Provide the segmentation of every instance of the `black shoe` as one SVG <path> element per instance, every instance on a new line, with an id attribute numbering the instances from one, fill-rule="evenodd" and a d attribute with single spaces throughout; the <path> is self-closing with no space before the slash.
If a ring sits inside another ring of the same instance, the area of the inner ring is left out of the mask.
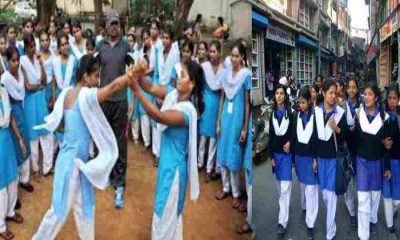
<path id="1" fill-rule="evenodd" d="M 155 157 L 154 157 L 153 161 L 153 165 L 154 167 L 158 167 L 159 163 L 159 158 Z"/>
<path id="2" fill-rule="evenodd" d="M 370 223 L 370 234 L 372 235 L 376 235 L 377 231 L 376 226 L 376 224 L 372 223 Z"/>
<path id="3" fill-rule="evenodd" d="M 282 235 L 286 233 L 286 228 L 285 228 L 280 224 L 278 224 L 278 234 L 281 234 Z"/>
<path id="4" fill-rule="evenodd" d="M 306 209 L 304 209 L 302 211 L 304 216 L 305 214 L 306 216 Z"/>
<path id="5" fill-rule="evenodd" d="M 353 216 L 349 215 L 348 218 L 349 216 L 349 221 L 352 228 L 357 228 L 357 220 L 355 216 Z"/>
<path id="6" fill-rule="evenodd" d="M 17 210 L 19 210 L 21 207 L 21 203 L 19 199 L 17 199 L 16 204 L 14 209 Z"/>
<path id="7" fill-rule="evenodd" d="M 34 190 L 33 186 L 29 183 L 20 183 L 19 186 L 25 190 L 30 193 L 34 191 Z"/>
<path id="8" fill-rule="evenodd" d="M 397 219 L 398 215 L 398 210 L 396 210 L 393 216 L 394 219 Z"/>
<path id="9" fill-rule="evenodd" d="M 313 240 L 314 238 L 314 229 L 312 228 L 307 228 L 307 239 L 309 240 Z"/>
<path id="10" fill-rule="evenodd" d="M 388 229 L 389 233 L 392 234 L 396 234 L 396 230 L 394 226 L 393 226 L 389 228 Z"/>

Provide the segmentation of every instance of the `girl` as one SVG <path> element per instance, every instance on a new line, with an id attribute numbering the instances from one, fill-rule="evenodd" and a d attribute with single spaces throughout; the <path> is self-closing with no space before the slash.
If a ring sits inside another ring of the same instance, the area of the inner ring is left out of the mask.
<path id="1" fill-rule="evenodd" d="M 186 69 L 182 70 L 182 78 L 178 80 L 176 91 L 169 86 L 157 85 L 153 84 L 145 78 L 142 78 L 140 85 L 143 89 L 156 97 L 164 100 L 163 106 L 160 110 L 146 98 L 140 89 L 136 81 L 133 81 L 131 88 L 135 95 L 142 104 L 149 116 L 158 122 L 162 132 L 162 136 L 160 156 L 160 163 L 158 172 L 152 228 L 152 240 L 163 240 L 182 239 L 182 215 L 187 181 L 190 180 L 190 196 L 192 200 L 196 200 L 199 195 L 199 183 L 196 163 L 197 149 L 197 111 L 201 113 L 203 108 L 202 103 L 202 68 L 193 62 L 189 62 Z M 195 103 L 191 103 L 191 99 L 195 99 Z"/>
<path id="2" fill-rule="evenodd" d="M 315 112 L 314 131 L 317 136 L 313 138 L 313 169 L 315 173 L 318 173 L 318 179 L 324 202 L 327 209 L 326 227 L 327 231 L 326 235 L 326 239 L 330 240 L 334 238 L 336 233 L 335 214 L 336 212 L 337 196 L 335 192 L 336 166 L 337 165 L 336 156 L 337 149 L 342 146 L 347 134 L 348 128 L 346 121 L 344 109 L 336 104 L 337 99 L 336 98 L 337 91 L 335 82 L 332 80 L 325 80 L 322 85 L 323 102 L 319 106 L 315 108 Z"/>
<path id="3" fill-rule="evenodd" d="M 361 106 L 355 122 L 356 139 L 357 145 L 356 151 L 357 167 L 357 184 L 358 206 L 358 236 L 361 240 L 365 240 L 369 239 L 370 234 L 376 234 L 377 215 L 382 187 L 382 181 L 383 175 L 385 180 L 390 180 L 391 175 L 390 168 L 390 158 L 388 149 L 393 143 L 389 136 L 385 136 L 389 117 L 384 111 L 380 103 L 380 92 L 378 86 L 374 83 L 366 83 L 364 94 L 364 102 Z"/>
<path id="4" fill-rule="evenodd" d="M 44 117 L 48 114 L 48 110 L 46 101 L 44 88 L 47 83 L 47 78 L 44 70 L 42 58 L 40 60 L 36 57 L 35 40 L 32 34 L 24 35 L 25 55 L 21 57 L 21 69 L 25 79 L 25 84 L 26 94 L 24 102 L 24 108 L 29 131 L 31 156 L 32 166 L 35 176 L 39 178 L 39 140 L 43 153 L 43 174 L 46 175 L 51 171 L 53 160 L 53 141 L 52 134 L 45 130 L 37 131 L 33 130 L 33 126 L 37 125 L 43 121 Z"/>
<path id="5" fill-rule="evenodd" d="M 345 100 L 344 88 L 344 84 L 345 85 L 343 80 L 342 79 L 338 79 L 340 80 L 337 80 L 336 85 L 336 89 L 337 103 L 338 105 L 342 105 Z"/>
<path id="6" fill-rule="evenodd" d="M 150 119 L 143 107 L 143 105 L 138 100 L 135 96 L 133 101 L 134 101 L 133 105 L 134 107 L 133 112 L 132 133 L 135 143 L 137 143 L 139 138 L 139 129 L 141 132 L 145 150 L 150 147 Z M 151 43 L 150 34 L 148 29 L 143 29 L 141 33 L 141 38 L 142 44 L 137 51 L 138 53 L 137 57 L 135 61 L 137 63 L 141 61 L 141 60 L 145 60 L 149 65 L 149 57 L 151 53 Z M 147 93 L 143 93 L 146 95 L 147 99 L 152 100 L 152 96 Z"/>
<path id="7" fill-rule="evenodd" d="M 87 38 L 86 41 L 86 47 L 87 55 L 89 55 L 95 57 L 97 56 L 97 52 L 95 50 L 95 42 L 94 38 Z"/>
<path id="8" fill-rule="evenodd" d="M 6 240 L 10 240 L 14 238 L 13 233 L 7 229 L 6 221 L 12 221 L 19 224 L 23 222 L 22 216 L 18 213 L 14 211 L 17 202 L 18 182 L 18 171 L 16 153 L 14 147 L 19 147 L 21 151 L 25 154 L 26 152 L 24 141 L 18 129 L 17 123 L 11 114 L 11 106 L 7 91 L 4 87 L 0 86 L 0 161 L 0 169 L 1 173 L 0 180 L 0 237 Z M 13 142 L 10 129 L 10 125 L 15 135 L 17 136 L 19 145 L 15 146 Z"/>
<path id="9" fill-rule="evenodd" d="M 210 182 L 215 163 L 215 156 L 217 144 L 216 143 L 216 128 L 218 113 L 218 106 L 221 93 L 221 78 L 224 71 L 223 65 L 221 62 L 221 44 L 217 41 L 212 41 L 210 45 L 210 62 L 205 62 L 201 64 L 206 82 L 203 94 L 203 96 L 205 107 L 204 111 L 200 118 L 199 127 L 200 141 L 199 146 L 198 167 L 202 168 L 204 164 L 204 157 L 206 150 L 206 141 L 208 140 L 208 155 L 206 171 L 207 172 L 206 179 L 206 183 Z"/>
<path id="10" fill-rule="evenodd" d="M 128 34 L 127 36 L 127 40 L 130 47 L 131 52 L 134 52 L 136 50 L 138 49 L 135 49 L 136 41 L 136 39 L 134 35 L 132 34 Z"/>
<path id="11" fill-rule="evenodd" d="M 165 30 L 162 35 L 162 47 L 157 46 L 157 42 L 153 42 L 154 54 L 150 59 L 150 66 L 154 66 L 153 83 L 161 84 L 165 86 L 170 84 L 171 76 L 172 69 L 174 68 L 175 64 L 180 62 L 180 58 L 179 47 L 177 42 L 173 42 L 174 36 L 173 32 L 170 30 Z M 158 165 L 159 154 L 160 148 L 160 135 L 161 133 L 159 129 L 157 129 L 157 125 L 153 121 L 152 128 L 152 134 L 153 132 L 152 141 L 152 149 L 155 156 L 153 165 L 156 166 Z M 158 101 L 159 106 L 161 101 L 155 100 Z M 154 28 L 154 24 L 152 24 L 152 28 Z"/>
<path id="12" fill-rule="evenodd" d="M 350 78 L 347 84 L 347 99 L 343 104 L 346 111 L 346 120 L 349 127 L 349 132 L 346 140 L 349 152 L 350 159 L 352 166 L 355 171 L 356 167 L 356 145 L 355 124 L 356 112 L 360 108 L 359 92 L 358 81 L 354 78 Z M 349 183 L 348 189 L 344 196 L 349 216 L 350 224 L 353 228 L 357 227 L 355 204 L 356 191 L 355 190 L 355 180 L 356 179 L 352 178 Z"/>
<path id="13" fill-rule="evenodd" d="M 67 35 L 60 35 L 57 39 L 57 43 L 59 55 L 54 57 L 52 62 L 53 64 L 53 68 L 55 79 L 57 81 L 53 81 L 53 87 L 55 90 L 55 96 L 53 96 L 53 102 L 55 102 L 62 90 L 70 86 L 74 86 L 76 82 L 76 75 L 75 75 L 78 64 L 78 62 L 74 56 L 70 54 L 68 38 Z M 63 130 L 62 123 L 60 127 L 55 133 L 57 142 L 56 145 L 60 146 L 63 138 Z"/>
<path id="14" fill-rule="evenodd" d="M 45 128 L 51 131 L 55 130 L 63 118 L 65 126 L 65 138 L 60 150 L 56 164 L 53 187 L 53 195 L 51 208 L 46 213 L 37 231 L 32 240 L 54 239 L 65 222 L 71 207 L 73 209 L 80 239 L 94 239 L 94 221 L 95 203 L 93 186 L 103 190 L 109 185 L 109 176 L 118 156 L 118 150 L 115 136 L 99 105 L 116 92 L 126 88 L 129 79 L 143 74 L 143 70 L 136 68 L 130 70 L 129 75 L 121 76 L 105 87 L 97 89 L 99 76 L 99 64 L 92 56 L 83 56 L 77 75 L 78 82 L 76 87 L 67 87 L 60 95 L 55 105 L 54 111 L 46 119 L 46 124 L 36 128 Z M 98 156 L 89 162 L 89 145 L 91 137 L 94 141 L 99 150 Z"/>
<path id="15" fill-rule="evenodd" d="M 318 98 L 320 90 L 320 89 L 319 85 L 315 84 L 313 86 L 312 85 L 310 89 L 311 97 L 311 106 L 313 109 L 319 105 L 318 102 Z"/>
<path id="16" fill-rule="evenodd" d="M 24 145 L 28 147 L 24 153 L 19 147 L 20 143 L 18 136 L 14 134 L 12 136 L 13 143 L 14 145 L 19 168 L 19 176 L 20 186 L 27 191 L 31 193 L 34 189 L 33 186 L 29 183 L 30 171 L 30 162 L 29 160 L 30 156 L 29 141 L 30 143 L 29 131 L 26 119 L 26 114 L 24 110 L 25 89 L 24 84 L 24 77 L 19 64 L 19 55 L 17 49 L 13 46 L 7 47 L 6 54 L 9 65 L 9 69 L 1 76 L 1 84 L 6 88 L 9 95 L 13 118 L 15 118 L 16 123 L 24 141 Z"/>
<path id="17" fill-rule="evenodd" d="M 181 61 L 174 64 L 174 67 L 172 68 L 171 77 L 170 83 L 174 86 L 176 86 L 176 81 L 181 78 L 180 75 L 182 71 L 183 68 L 185 68 L 187 63 L 191 61 L 193 56 L 194 50 L 194 43 L 188 40 L 185 40 L 182 45 L 181 48 L 181 52 L 180 57 Z"/>
<path id="18" fill-rule="evenodd" d="M 56 54 L 57 52 L 57 31 L 56 22 L 54 21 L 50 21 L 47 31 L 48 35 L 49 33 L 50 43 L 50 47 L 49 47 L 52 54 Z"/>
<path id="19" fill-rule="evenodd" d="M 279 209 L 278 232 L 280 234 L 285 234 L 289 216 L 289 209 L 292 181 L 292 163 L 290 151 L 290 143 L 292 131 L 291 129 L 292 123 L 292 116 L 289 104 L 289 98 L 285 86 L 278 84 L 275 89 L 274 96 L 274 110 L 270 117 L 269 134 L 269 147 L 268 147 L 271 158 L 271 164 L 276 177 L 278 189 L 280 211 Z"/>
<path id="20" fill-rule="evenodd" d="M 73 41 L 74 39 L 74 38 L 71 34 L 71 21 L 68 19 L 67 19 L 60 25 L 64 28 L 62 29 L 64 36 L 65 34 L 68 38 L 68 41 Z"/>
<path id="21" fill-rule="evenodd" d="M 0 76 L 7 70 L 5 58 L 5 52 L 7 47 L 6 44 L 6 39 L 5 35 L 0 34 Z"/>
<path id="22" fill-rule="evenodd" d="M 207 61 L 207 57 L 208 47 L 207 43 L 204 41 L 198 43 L 197 48 L 196 61 L 200 64 L 201 64 Z"/>
<path id="23" fill-rule="evenodd" d="M 384 198 L 384 209 L 386 221 L 387 226 L 390 233 L 395 233 L 394 218 L 394 214 L 396 210 L 400 204 L 400 141 L 399 137 L 400 133 L 398 118 L 399 118 L 399 113 L 398 104 L 400 95 L 397 83 L 392 83 L 394 84 L 389 85 L 386 95 L 386 108 L 388 113 L 390 117 L 388 120 L 388 135 L 392 141 L 391 142 L 390 156 L 391 162 L 391 170 L 392 176 L 389 180 L 385 178 L 383 180 L 383 187 L 382 191 Z"/>
<path id="24" fill-rule="evenodd" d="M 250 100 L 251 78 L 251 73 L 245 64 L 247 59 L 244 45 L 240 42 L 236 42 L 231 49 L 231 66 L 225 70 L 221 81 L 222 85 L 222 90 L 220 100 L 216 131 L 218 137 L 217 156 L 218 163 L 221 167 L 222 173 L 222 190 L 215 196 L 218 201 L 226 198 L 232 188 L 233 201 L 232 207 L 236 209 L 240 206 L 239 198 L 240 194 L 239 185 L 240 171 L 242 166 L 244 147 L 247 137 L 247 130 L 250 113 Z"/>
<path id="25" fill-rule="evenodd" d="M 299 106 L 299 112 L 294 114 L 292 131 L 292 151 L 294 155 L 294 162 L 297 176 L 300 183 L 301 195 L 301 205 L 304 213 L 305 210 L 305 220 L 307 227 L 307 231 L 308 239 L 314 239 L 314 226 L 318 212 L 318 194 L 317 175 L 313 172 L 312 139 L 314 127 L 314 112 L 311 103 L 311 95 L 308 87 L 302 87 L 299 92 L 299 96 L 298 100 Z"/>
<path id="26" fill-rule="evenodd" d="M 45 95 L 48 109 L 51 110 L 53 107 L 54 103 L 53 101 L 55 97 L 55 86 L 53 83 L 54 76 L 53 67 L 53 60 L 54 56 L 50 49 L 50 41 L 49 34 L 46 32 L 42 32 L 40 35 L 40 40 L 41 50 L 37 55 L 39 59 L 43 62 L 43 66 L 46 74 L 47 82 L 45 88 Z"/>
<path id="27" fill-rule="evenodd" d="M 83 34 L 81 25 L 79 22 L 75 22 L 72 26 L 72 31 L 74 38 L 74 40 L 69 40 L 70 46 L 71 51 L 72 49 L 72 53 L 78 61 L 87 53 L 86 50 L 86 38 L 83 37 Z"/>

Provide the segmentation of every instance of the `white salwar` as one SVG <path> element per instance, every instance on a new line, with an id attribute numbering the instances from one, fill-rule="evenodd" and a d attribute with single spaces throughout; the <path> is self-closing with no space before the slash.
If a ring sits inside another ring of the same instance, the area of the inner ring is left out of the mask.
<path id="1" fill-rule="evenodd" d="M 118 151 L 117 142 L 112 130 L 106 119 L 97 99 L 97 88 L 90 88 L 83 87 L 80 92 L 77 101 L 78 101 L 82 116 L 93 140 L 98 148 L 99 152 L 97 157 L 85 163 L 81 159 L 76 158 L 69 184 L 67 207 L 67 214 L 72 207 L 74 211 L 75 220 L 78 230 L 81 239 L 94 239 L 94 217 L 91 219 L 85 219 L 83 215 L 80 186 L 79 173 L 82 172 L 90 182 L 94 186 L 102 191 L 110 185 L 109 176 L 118 157 Z M 33 238 L 35 240 L 50 239 L 54 239 L 57 234 L 63 225 L 65 220 L 56 215 L 52 205 L 44 217 L 38 231 Z M 73 87 L 66 87 L 61 93 L 55 104 L 53 112 L 45 118 L 45 124 L 34 127 L 38 129 L 44 128 L 52 132 L 56 130 L 62 120 L 64 111 L 64 101 L 67 93 Z"/>
<path id="2" fill-rule="evenodd" d="M 17 201 L 18 189 L 18 181 L 17 179 L 12 182 L 6 187 L 0 190 L 0 233 L 4 233 L 7 229 L 6 222 L 5 223 L 6 217 L 14 217 L 15 213 L 15 206 Z"/>
<path id="3" fill-rule="evenodd" d="M 94 218 L 90 219 L 85 219 L 83 215 L 83 210 L 81 192 L 79 174 L 79 169 L 75 166 L 73 169 L 69 184 L 67 206 L 67 213 L 73 208 L 75 222 L 78 232 L 79 238 L 83 240 L 93 240 L 95 235 L 94 232 L 95 226 L 94 222 Z M 53 206 L 46 212 L 46 213 L 42 221 L 36 234 L 32 238 L 32 240 L 53 240 L 57 235 L 61 229 L 64 224 L 66 220 L 57 216 Z"/>
<path id="4" fill-rule="evenodd" d="M 151 128 L 150 119 L 146 113 L 139 118 L 134 119 L 134 120 L 132 123 L 132 132 L 133 138 L 136 142 L 139 138 L 139 133 L 140 131 L 143 139 L 144 145 L 146 147 L 150 146 L 150 130 Z"/>

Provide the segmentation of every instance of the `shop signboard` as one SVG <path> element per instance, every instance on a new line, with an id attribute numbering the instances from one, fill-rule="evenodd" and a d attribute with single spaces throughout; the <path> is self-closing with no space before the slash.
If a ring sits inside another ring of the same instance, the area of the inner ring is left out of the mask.
<path id="1" fill-rule="evenodd" d="M 379 59 L 380 71 L 379 85 L 381 89 L 382 88 L 385 87 L 389 81 L 389 43 L 386 43 L 381 46 L 381 47 Z"/>
<path id="2" fill-rule="evenodd" d="M 275 41 L 294 47 L 295 45 L 295 34 L 279 27 L 271 24 L 272 25 L 269 25 L 267 29 L 266 38 Z"/>

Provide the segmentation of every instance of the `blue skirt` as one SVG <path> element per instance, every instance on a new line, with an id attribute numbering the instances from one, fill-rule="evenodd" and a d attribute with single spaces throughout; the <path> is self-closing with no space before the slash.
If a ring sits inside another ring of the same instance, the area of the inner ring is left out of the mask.
<path id="1" fill-rule="evenodd" d="M 304 156 L 296 155 L 295 158 L 295 166 L 296 172 L 299 182 L 303 183 L 307 185 L 313 185 L 317 184 L 317 174 L 315 174 L 312 167 L 313 159 L 311 156 Z"/>
<path id="2" fill-rule="evenodd" d="M 10 127 L 5 128 L 0 128 L 0 190 L 8 186 L 12 182 L 16 180 L 18 176 L 18 167 L 15 149 L 13 141 L 11 136 L 11 132 Z"/>
<path id="3" fill-rule="evenodd" d="M 382 191 L 384 198 L 391 198 L 394 200 L 400 200 L 400 159 L 392 159 L 391 162 L 391 179 L 388 181 L 385 176 L 384 178 L 383 176 L 383 187 Z"/>
<path id="4" fill-rule="evenodd" d="M 329 158 L 331 159 L 323 158 L 319 158 L 318 156 L 317 160 L 318 170 L 318 180 L 321 190 L 326 190 L 330 191 L 335 192 L 336 186 L 335 188 L 336 174 L 336 170 L 337 162 L 336 158 Z"/>
<path id="5" fill-rule="evenodd" d="M 383 162 L 381 159 L 370 161 L 372 160 L 367 160 L 357 156 L 357 190 L 366 192 L 373 191 L 380 191 L 382 188 L 383 164 Z"/>
<path id="6" fill-rule="evenodd" d="M 51 100 L 52 96 L 52 83 L 48 84 L 47 84 L 45 88 L 45 95 L 46 101 L 48 104 Z"/>
<path id="7" fill-rule="evenodd" d="M 292 167 L 291 154 L 281 153 L 276 153 L 274 154 L 276 166 L 273 169 L 274 172 L 278 181 L 292 181 Z"/>

